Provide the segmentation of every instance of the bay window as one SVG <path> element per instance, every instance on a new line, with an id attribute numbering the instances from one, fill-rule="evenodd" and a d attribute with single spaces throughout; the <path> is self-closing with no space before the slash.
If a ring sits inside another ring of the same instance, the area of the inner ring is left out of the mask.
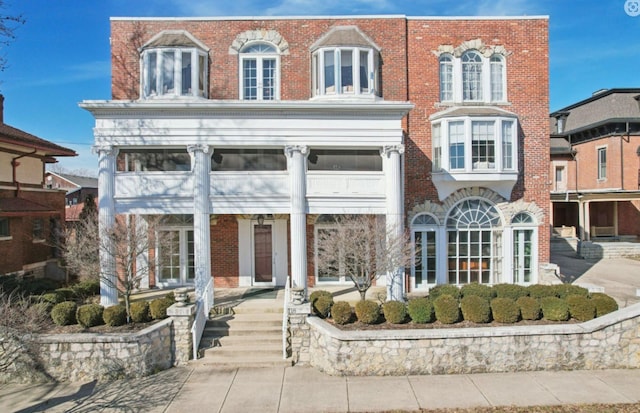
<path id="1" fill-rule="evenodd" d="M 339 95 L 350 96 L 365 96 L 377 93 L 376 81 L 378 76 L 377 71 L 378 57 L 372 48 L 348 47 L 319 48 L 312 56 L 313 72 L 313 88 L 315 96 Z"/>
<path id="2" fill-rule="evenodd" d="M 206 97 L 206 66 L 207 58 L 205 53 L 196 49 L 170 48 L 163 48 L 159 49 L 148 49 L 143 52 L 143 94 L 144 98 L 181 96 Z"/>

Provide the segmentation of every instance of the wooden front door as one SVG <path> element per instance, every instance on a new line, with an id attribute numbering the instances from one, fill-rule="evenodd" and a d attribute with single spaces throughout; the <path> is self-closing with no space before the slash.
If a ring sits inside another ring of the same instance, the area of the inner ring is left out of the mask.
<path id="1" fill-rule="evenodd" d="M 254 225 L 254 283 L 271 283 L 273 276 L 272 259 L 273 255 L 272 246 L 272 224 Z"/>

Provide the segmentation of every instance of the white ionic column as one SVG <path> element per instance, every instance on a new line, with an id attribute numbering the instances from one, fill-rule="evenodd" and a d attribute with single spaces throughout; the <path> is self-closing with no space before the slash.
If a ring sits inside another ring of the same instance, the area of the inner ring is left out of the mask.
<path id="1" fill-rule="evenodd" d="M 115 201 L 114 203 L 115 189 L 116 157 L 118 153 L 118 149 L 108 145 L 102 146 L 94 146 L 93 151 L 98 154 L 98 204 L 99 210 L 98 217 L 99 221 L 100 247 L 99 253 L 100 265 L 100 302 L 102 306 L 107 307 L 118 304 L 117 276 L 116 267 L 116 259 L 115 255 L 108 252 L 113 250 L 112 246 L 104 244 L 110 242 L 108 238 L 102 236 L 108 229 L 112 228 L 115 223 Z"/>
<path id="2" fill-rule="evenodd" d="M 300 288 L 304 288 L 306 296 L 307 285 L 306 232 L 306 157 L 309 148 L 305 146 L 286 146 L 285 153 L 290 160 L 289 165 L 289 169 L 291 188 L 291 213 L 290 217 L 291 221 L 290 227 L 291 235 L 291 273 L 293 287 Z"/>
<path id="3" fill-rule="evenodd" d="M 401 154 L 404 153 L 404 145 L 396 145 L 392 146 L 385 146 L 381 151 L 381 155 L 386 158 L 385 181 L 386 207 L 386 219 L 387 233 L 396 237 L 402 237 L 404 232 L 403 217 L 403 210 L 401 164 Z M 402 301 L 405 292 L 404 279 L 404 268 L 398 268 L 388 273 L 386 282 L 387 288 L 387 300 L 393 300 Z"/>
<path id="4" fill-rule="evenodd" d="M 189 145 L 187 149 L 190 154 L 192 154 L 193 166 L 192 170 L 194 186 L 193 190 L 194 204 L 194 225 L 195 291 L 197 299 L 203 298 L 205 288 L 211 277 L 210 231 L 209 210 L 209 195 L 210 181 L 209 179 L 211 167 L 210 160 L 210 148 L 206 145 Z"/>

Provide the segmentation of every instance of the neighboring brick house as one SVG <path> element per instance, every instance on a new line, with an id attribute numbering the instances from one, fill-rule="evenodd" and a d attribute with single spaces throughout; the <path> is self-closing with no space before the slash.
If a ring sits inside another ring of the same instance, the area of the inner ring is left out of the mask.
<path id="1" fill-rule="evenodd" d="M 390 228 L 408 229 L 416 246 L 416 261 L 403 278 L 378 279 L 394 296 L 444 283 L 538 283 L 549 259 L 548 78 L 548 19 L 544 17 L 495 18 L 451 17 L 354 16 L 350 17 L 260 18 L 111 18 L 112 100 L 80 103 L 96 118 L 95 143 L 99 158 L 100 219 L 103 226 L 113 223 L 117 214 L 164 215 L 166 225 L 160 230 L 172 232 L 176 244 L 155 254 L 157 265 L 148 285 L 195 284 L 198 295 L 213 276 L 215 286 L 281 286 L 290 275 L 293 286 L 302 287 L 349 283 L 342 274 L 327 274 L 316 271 L 316 233 L 330 230 L 336 214 L 366 214 L 383 216 Z M 103 289 L 103 303 L 114 302 L 114 290 Z"/>
<path id="2" fill-rule="evenodd" d="M 554 183 L 551 191 L 552 211 L 552 224 L 557 235 L 577 237 L 581 240 L 611 238 L 635 240 L 640 232 L 640 88 L 627 89 L 613 89 L 598 91 L 588 98 L 550 114 L 551 142 L 551 174 Z"/>
<path id="3" fill-rule="evenodd" d="M 56 162 L 55 156 L 77 156 L 75 152 L 5 124 L 2 116 L 4 97 L 0 96 L 0 274 L 14 273 L 41 276 L 45 274 L 47 263 L 55 263 L 56 259 L 54 237 L 64 218 L 65 210 L 65 198 L 64 191 L 46 188 L 44 179 L 45 165 Z"/>
<path id="4" fill-rule="evenodd" d="M 98 194 L 98 179 L 93 177 L 81 176 L 70 174 L 54 172 L 47 172 L 45 175 L 46 187 L 50 189 L 62 189 L 66 190 L 65 205 L 65 220 L 68 222 L 78 220 L 83 208 L 87 196 L 92 196 L 97 202 Z"/>

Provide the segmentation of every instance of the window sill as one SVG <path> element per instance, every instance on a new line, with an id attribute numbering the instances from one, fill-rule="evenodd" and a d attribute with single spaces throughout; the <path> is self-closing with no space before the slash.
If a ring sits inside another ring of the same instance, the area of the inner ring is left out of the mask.
<path id="1" fill-rule="evenodd" d="M 13 237 L 11 236 L 0 236 L 0 241 L 9 241 L 13 239 Z"/>
<path id="2" fill-rule="evenodd" d="M 37 238 L 39 239 L 33 239 L 32 242 L 34 244 L 41 244 L 45 243 L 46 240 L 44 239 Z"/>

